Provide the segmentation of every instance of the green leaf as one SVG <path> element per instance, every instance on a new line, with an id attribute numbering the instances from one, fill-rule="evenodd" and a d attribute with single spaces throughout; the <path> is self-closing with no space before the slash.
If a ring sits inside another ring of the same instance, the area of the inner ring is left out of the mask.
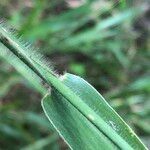
<path id="1" fill-rule="evenodd" d="M 71 75 L 66 74 L 61 79 L 54 73 L 52 69 L 47 66 L 44 62 L 40 60 L 41 58 L 39 55 L 35 56 L 29 48 L 22 44 L 19 40 L 9 33 L 5 28 L 0 26 L 0 40 L 3 45 L 13 54 L 13 56 L 19 60 L 18 62 L 24 64 L 32 73 L 36 77 L 52 88 L 52 96 L 48 95 L 43 102 L 43 106 L 48 117 L 49 115 L 51 120 L 52 118 L 56 119 L 53 125 L 58 128 L 58 132 L 62 135 L 68 144 L 75 149 L 80 142 L 79 137 L 83 135 L 84 137 L 82 141 L 83 145 L 82 144 L 81 149 L 99 149 L 100 146 L 104 149 L 146 149 L 144 146 L 132 131 L 122 120 L 110 106 L 106 102 L 98 92 L 94 88 L 81 78 Z M 66 128 L 68 135 L 64 134 Z M 55 106 L 53 102 L 58 102 Z M 61 124 L 60 128 L 57 127 Z M 69 120 L 73 118 L 75 120 Z M 80 134 L 74 134 L 78 132 Z M 91 145 L 87 145 L 88 142 Z M 60 109 L 61 111 L 56 112 Z M 73 127 L 70 129 L 71 125 Z"/>
<path id="2" fill-rule="evenodd" d="M 103 98 L 91 85 L 81 78 L 77 76 L 68 73 L 63 76 L 63 83 L 67 86 L 82 99 L 84 103 L 85 103 L 104 120 L 107 124 L 108 128 L 111 127 L 119 137 L 126 142 L 127 146 L 123 147 L 122 143 L 116 143 L 117 137 L 116 139 L 112 139 L 104 132 L 93 125 L 92 121 L 95 117 L 89 114 L 89 119 L 80 113 L 80 110 L 77 109 L 71 104 L 56 90 L 52 90 L 51 95 L 52 96 L 48 95 L 43 99 L 42 104 L 44 110 L 47 116 L 51 122 L 57 130 L 61 135 L 73 149 L 89 149 L 93 150 L 101 148 L 104 149 L 117 149 L 121 148 L 126 149 L 145 149 L 139 140 L 133 132 L 108 104 Z"/>
<path id="3" fill-rule="evenodd" d="M 116 147 L 100 132 L 82 115 L 81 115 L 79 111 L 77 110 L 69 103 L 58 93 L 54 91 L 53 90 L 53 95 L 52 97 L 48 96 L 43 99 L 43 107 L 47 116 L 53 124 L 57 130 L 64 139 L 72 149 L 93 149 L 98 150 L 100 146 L 101 147 L 104 149 L 111 149 Z"/>

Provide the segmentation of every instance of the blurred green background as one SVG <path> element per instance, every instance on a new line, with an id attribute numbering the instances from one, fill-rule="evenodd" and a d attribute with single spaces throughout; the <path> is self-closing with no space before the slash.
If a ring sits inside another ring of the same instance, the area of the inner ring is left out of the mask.
<path id="1" fill-rule="evenodd" d="M 150 147 L 150 35 L 150 0 L 0 0 L 0 17 L 8 22 L 17 31 L 19 35 L 23 35 L 23 38 L 39 48 L 39 51 L 45 55 L 47 61 L 51 61 L 58 74 L 62 74 L 67 71 L 82 77 L 92 84 L 106 99 L 111 105 L 133 129 L 146 145 Z M 4 58 L 0 57 L 0 150 L 44 150 L 49 149 L 53 150 L 68 149 L 67 145 L 63 141 L 58 135 L 53 127 L 49 125 L 48 119 L 44 116 L 40 103 L 42 96 L 7 62 Z"/>

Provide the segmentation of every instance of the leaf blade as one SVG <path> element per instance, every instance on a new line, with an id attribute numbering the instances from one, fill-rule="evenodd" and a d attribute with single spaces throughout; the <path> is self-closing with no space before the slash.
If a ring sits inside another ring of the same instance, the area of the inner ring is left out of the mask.
<path id="1" fill-rule="evenodd" d="M 106 149 L 116 149 L 116 148 L 103 134 L 98 132 L 96 128 L 82 115 L 66 100 L 57 92 L 55 91 L 53 91 L 52 98 L 52 100 L 49 95 L 45 97 L 42 101 L 42 106 L 47 116 L 51 122 L 55 127 L 59 133 L 64 139 L 70 147 L 71 149 L 75 149 L 75 150 L 79 149 L 92 150 L 98 150 L 100 146 L 101 147 L 105 150 Z M 91 138 L 90 140 L 86 138 Z M 68 114 L 69 112 L 69 116 Z"/>
<path id="2" fill-rule="evenodd" d="M 118 146 L 123 148 L 123 146 L 124 146 L 129 149 L 135 148 L 135 149 L 139 148 L 140 149 L 145 149 L 145 148 L 133 132 L 120 118 L 110 107 L 102 97 L 95 89 L 84 80 L 79 77 L 70 74 L 66 74 L 64 78 L 63 76 L 63 83 L 69 87 L 76 95 L 79 95 L 82 100 L 92 108 L 92 110 L 96 111 L 97 114 L 106 122 L 107 122 L 107 125 L 112 127 L 115 132 L 125 140 L 130 146 L 127 147 L 127 146 L 113 142 Z M 48 98 L 46 98 L 45 103 L 43 99 L 42 105 L 45 112 L 46 114 L 46 111 L 50 111 L 47 109 L 53 109 L 54 106 L 53 103 L 58 100 L 55 100 L 58 98 L 60 103 L 61 99 L 61 97 L 60 96 L 54 99 L 55 95 L 52 100 L 49 99 L 49 101 L 48 100 Z M 46 115 L 52 116 L 48 118 L 51 119 L 49 118 L 53 119 L 52 112 L 55 113 L 57 110 L 54 110 Z M 108 135 L 106 136 L 109 137 L 110 142 L 112 139 L 105 131 L 104 135 Z M 90 118 L 92 122 L 93 117 L 92 119 L 93 116 L 89 116 L 88 121 L 91 121 L 89 120 Z M 117 126 L 117 130 L 113 128 L 116 128 L 115 124 L 119 124 L 120 122 L 120 126 Z M 68 105 L 64 106 L 64 109 L 68 109 Z M 60 106 L 59 102 L 55 107 Z M 59 108 L 58 110 L 58 113 L 62 114 L 62 112 L 59 112 Z M 53 97 L 53 93 L 52 91 L 52 95 Z M 54 96 L 56 93 L 55 91 Z M 49 102 L 50 101 L 52 102 L 51 103 Z M 57 124 L 55 123 L 54 123 L 55 125 Z M 68 140 L 68 138 L 65 139 Z M 95 99 L 95 103 L 94 101 Z M 49 108 L 48 106 L 49 104 Z M 110 121 L 111 119 L 111 123 Z M 132 132 L 132 136 L 131 134 Z M 134 135 L 134 139 L 133 137 Z"/>

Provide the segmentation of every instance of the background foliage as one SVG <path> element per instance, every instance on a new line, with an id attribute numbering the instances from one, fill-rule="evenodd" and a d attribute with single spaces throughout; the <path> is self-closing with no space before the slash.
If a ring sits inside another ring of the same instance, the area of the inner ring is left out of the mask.
<path id="1" fill-rule="evenodd" d="M 37 47 L 40 47 L 40 51 L 44 54 L 47 60 L 52 62 L 60 75 L 65 71 L 79 75 L 89 81 L 108 101 L 111 105 L 135 131 L 147 145 L 150 141 L 150 99 L 150 72 L 149 68 L 150 62 L 150 39 L 149 35 L 150 31 L 150 24 L 149 20 L 150 6 L 148 0 L 99 0 L 95 1 L 73 0 L 21 0 L 5 0 L 0 2 L 0 11 L 1 17 L 6 19 L 18 32 Z M 40 104 L 41 96 L 30 84 L 7 63 L 0 57 L 0 149 L 56 149 L 68 149 L 65 143 L 58 136 L 53 127 L 49 127 L 49 123 L 47 119 L 44 115 Z"/>

